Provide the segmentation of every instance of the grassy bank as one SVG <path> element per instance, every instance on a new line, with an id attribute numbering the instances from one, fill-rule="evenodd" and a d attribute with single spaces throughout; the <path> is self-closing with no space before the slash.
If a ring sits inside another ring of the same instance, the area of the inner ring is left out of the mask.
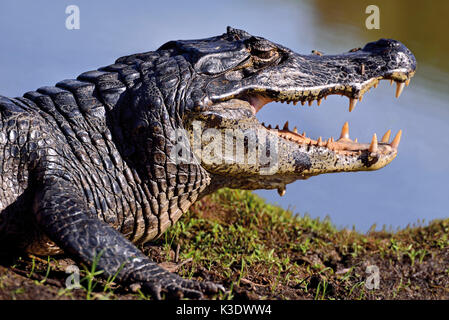
<path id="1" fill-rule="evenodd" d="M 205 279 L 223 284 L 230 292 L 211 298 L 230 299 L 449 299 L 449 220 L 435 221 L 424 227 L 407 228 L 396 232 L 374 231 L 364 234 L 349 230 L 338 230 L 330 222 L 307 217 L 295 216 L 290 212 L 269 204 L 250 192 L 233 190 L 222 190 L 195 204 L 187 214 L 159 240 L 141 248 L 166 268 L 188 278 Z M 0 299 L 142 299 L 147 297 L 138 292 L 132 292 L 115 284 L 112 279 L 105 281 L 95 274 L 96 270 L 82 268 L 82 289 L 65 290 L 66 267 L 74 262 L 64 257 L 46 258 L 23 256 L 5 259 L 0 266 Z"/>

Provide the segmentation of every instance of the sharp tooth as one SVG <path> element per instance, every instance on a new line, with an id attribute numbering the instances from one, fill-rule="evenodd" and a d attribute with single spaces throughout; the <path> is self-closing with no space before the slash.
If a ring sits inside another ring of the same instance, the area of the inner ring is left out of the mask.
<path id="1" fill-rule="evenodd" d="M 331 142 L 334 142 L 334 138 L 332 137 L 330 138 Z"/>
<path id="2" fill-rule="evenodd" d="M 388 130 L 383 136 L 381 140 L 382 143 L 388 143 L 390 138 L 391 132 L 391 130 Z"/>
<path id="3" fill-rule="evenodd" d="M 317 145 L 320 146 L 321 146 L 322 142 L 322 140 L 321 136 L 320 136 L 317 141 Z"/>
<path id="4" fill-rule="evenodd" d="M 378 83 L 377 81 L 374 85 L 374 88 L 377 88 L 378 87 Z"/>
<path id="5" fill-rule="evenodd" d="M 308 105 L 311 106 L 312 106 L 313 102 L 313 100 L 309 100 Z"/>
<path id="6" fill-rule="evenodd" d="M 350 98 L 349 108 L 349 112 L 351 112 L 355 107 L 357 103 L 357 100 L 353 98 Z"/>
<path id="7" fill-rule="evenodd" d="M 301 101 L 301 105 L 304 106 L 305 105 L 305 101 Z"/>
<path id="8" fill-rule="evenodd" d="M 340 139 L 349 139 L 349 127 L 348 122 L 345 122 L 344 126 L 342 128 L 341 132 Z"/>
<path id="9" fill-rule="evenodd" d="M 278 190 L 278 193 L 281 197 L 285 195 L 286 191 L 286 189 L 285 184 L 284 186 L 278 187 L 277 192 Z"/>
<path id="10" fill-rule="evenodd" d="M 287 104 L 290 104 L 291 101 L 289 100 L 288 99 Z"/>
<path id="11" fill-rule="evenodd" d="M 289 130 L 288 125 L 288 121 L 286 121 L 283 127 L 283 130 L 287 130 L 288 131 Z"/>
<path id="12" fill-rule="evenodd" d="M 400 98 L 399 97 L 401 94 L 404 88 L 405 84 L 404 82 L 397 82 L 396 95 L 395 94 L 396 98 Z"/>
<path id="13" fill-rule="evenodd" d="M 363 99 L 363 95 L 362 94 L 359 98 L 359 100 L 361 103 Z"/>
<path id="14" fill-rule="evenodd" d="M 293 132 L 296 133 L 297 133 L 297 129 L 296 125 L 293 129 Z"/>
<path id="15" fill-rule="evenodd" d="M 279 130 L 279 125 L 275 125 L 277 126 L 274 128 Z"/>
<path id="16" fill-rule="evenodd" d="M 326 96 L 325 94 L 324 99 L 327 100 L 327 95 Z"/>
<path id="17" fill-rule="evenodd" d="M 396 149 L 398 146 L 399 145 L 402 133 L 402 129 L 401 131 L 400 129 L 391 143 L 390 146 Z"/>
<path id="18" fill-rule="evenodd" d="M 410 83 L 410 79 L 409 79 L 405 81 L 405 85 L 408 87 Z"/>
<path id="19" fill-rule="evenodd" d="M 317 100 L 317 104 L 319 107 L 322 101 L 321 97 L 320 99 Z"/>
<path id="20" fill-rule="evenodd" d="M 378 147 L 378 143 L 376 134 L 374 133 L 370 146 L 368 150 L 370 151 L 368 152 L 376 152 Z"/>
<path id="21" fill-rule="evenodd" d="M 390 79 L 390 85 L 393 85 L 393 79 Z"/>
<path id="22" fill-rule="evenodd" d="M 270 129 L 272 128 L 271 123 L 270 126 L 269 124 L 267 128 Z"/>
<path id="23" fill-rule="evenodd" d="M 302 133 L 302 136 L 306 137 L 306 132 L 304 130 Z"/>
<path id="24" fill-rule="evenodd" d="M 356 137 L 354 140 L 354 143 L 358 143 L 358 139 Z"/>
<path id="25" fill-rule="evenodd" d="M 293 103 L 295 107 L 297 105 L 298 101 L 295 101 Z"/>
<path id="26" fill-rule="evenodd" d="M 265 124 L 266 123 L 262 122 L 262 126 L 265 126 Z"/>

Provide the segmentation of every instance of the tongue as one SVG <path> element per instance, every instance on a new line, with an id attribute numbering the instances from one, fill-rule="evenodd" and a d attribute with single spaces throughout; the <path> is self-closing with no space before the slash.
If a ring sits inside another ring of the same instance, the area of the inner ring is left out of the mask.
<path id="1" fill-rule="evenodd" d="M 254 96 L 250 96 L 248 100 L 250 104 L 254 107 L 256 113 L 266 104 L 272 101 L 271 99 L 261 96 L 258 95 Z"/>

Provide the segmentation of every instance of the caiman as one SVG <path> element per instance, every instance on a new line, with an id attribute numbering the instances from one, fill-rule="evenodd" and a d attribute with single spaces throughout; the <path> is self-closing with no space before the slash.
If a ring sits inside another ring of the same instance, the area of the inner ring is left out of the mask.
<path id="1" fill-rule="evenodd" d="M 416 61 L 410 50 L 396 40 L 382 39 L 338 55 L 298 54 L 283 46 L 228 26 L 227 33 L 206 39 L 168 42 L 155 51 L 120 57 L 115 63 L 58 83 L 25 93 L 23 97 L 9 98 L 0 95 L 0 246 L 38 255 L 63 253 L 80 263 L 89 265 L 96 261 L 97 268 L 124 285 L 140 286 L 143 291 L 159 299 L 163 293 L 169 296 L 198 298 L 222 290 L 223 286 L 210 282 L 185 279 L 164 269 L 140 251 L 137 247 L 162 235 L 198 199 L 223 187 L 249 189 L 277 189 L 282 194 L 287 183 L 324 173 L 381 169 L 396 157 L 401 131 L 390 142 L 390 130 L 379 141 L 376 136 L 368 144 L 350 140 L 346 122 L 338 139 L 312 139 L 285 124 L 282 128 L 266 126 L 257 120 L 256 113 L 268 102 L 319 103 L 331 93 L 349 97 L 349 112 L 368 90 L 383 79 L 397 82 L 397 97 L 415 73 Z"/>

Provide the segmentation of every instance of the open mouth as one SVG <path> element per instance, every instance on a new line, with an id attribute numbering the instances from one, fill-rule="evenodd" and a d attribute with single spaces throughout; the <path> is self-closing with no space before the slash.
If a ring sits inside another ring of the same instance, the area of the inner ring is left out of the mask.
<path id="1" fill-rule="evenodd" d="M 371 79 L 355 87 L 353 86 L 336 85 L 319 87 L 309 89 L 278 93 L 270 92 L 259 92 L 242 94 L 239 99 L 247 101 L 251 105 L 254 114 L 260 111 L 264 105 L 270 102 L 278 102 L 296 105 L 299 103 L 304 106 L 307 102 L 310 107 L 316 100 L 318 107 L 328 95 L 343 95 L 349 97 L 349 113 L 354 109 L 358 101 L 362 101 L 363 95 L 370 89 L 377 86 L 380 80 L 389 80 L 391 84 L 396 83 L 396 91 L 395 95 L 398 99 L 405 86 L 409 85 L 411 77 L 413 77 L 414 72 L 405 72 L 397 71 L 391 73 L 387 76 Z M 363 152 L 385 154 L 396 153 L 401 139 L 402 132 L 400 129 L 395 137 L 390 141 L 391 135 L 391 130 L 388 130 L 379 140 L 374 133 L 371 142 L 367 143 L 359 143 L 357 139 L 351 140 L 349 136 L 349 126 L 347 122 L 343 125 L 339 138 L 335 139 L 332 137 L 325 139 L 321 137 L 314 139 L 307 137 L 305 132 L 300 133 L 296 127 L 290 131 L 288 121 L 281 127 L 262 124 L 266 129 L 275 132 L 283 139 L 294 142 L 301 145 L 321 147 L 331 150 L 340 154 L 347 155 L 361 154 Z"/>

